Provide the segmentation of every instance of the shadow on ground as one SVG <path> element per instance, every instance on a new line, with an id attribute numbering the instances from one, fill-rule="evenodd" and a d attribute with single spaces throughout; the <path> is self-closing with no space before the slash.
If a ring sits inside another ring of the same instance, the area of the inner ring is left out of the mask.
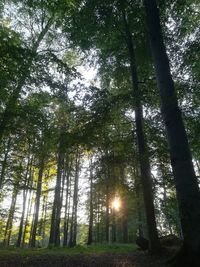
<path id="1" fill-rule="evenodd" d="M 166 266 L 166 262 L 173 254 L 172 250 L 166 249 L 160 254 L 156 256 L 152 256 L 147 253 L 140 251 L 136 251 L 132 253 L 127 253 L 119 254 L 113 253 L 91 254 L 83 254 L 69 255 L 65 254 L 59 255 L 44 254 L 40 255 L 35 254 L 31 255 L 13 255 L 9 257 L 9 255 L 0 258 L 0 267 L 162 267 Z"/>

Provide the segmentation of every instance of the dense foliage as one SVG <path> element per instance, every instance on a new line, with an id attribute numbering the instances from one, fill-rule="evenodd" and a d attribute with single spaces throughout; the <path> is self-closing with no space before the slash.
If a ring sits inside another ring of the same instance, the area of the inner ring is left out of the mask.
<path id="1" fill-rule="evenodd" d="M 160 69 L 153 46 L 153 30 L 151 26 L 151 14 L 148 8 L 148 1 L 129 0 L 125 1 L 78 0 L 52 1 L 14 0 L 0 4 L 0 176 L 0 241 L 2 246 L 33 247 L 61 246 L 72 247 L 77 244 L 85 244 L 110 242 L 133 243 L 138 235 L 150 240 L 151 251 L 159 250 L 159 237 L 170 234 L 186 239 L 187 226 L 185 222 L 182 194 L 177 200 L 176 191 L 183 193 L 185 185 L 179 186 L 176 161 L 180 148 L 173 143 L 171 131 L 180 136 L 184 152 L 188 142 L 183 139 L 178 119 L 178 130 L 172 129 L 169 116 L 176 117 L 176 110 L 169 111 L 176 101 L 171 99 L 163 80 L 159 80 L 166 68 Z M 175 88 L 173 97 L 178 97 L 192 154 L 192 160 L 197 178 L 200 174 L 199 109 L 200 96 L 199 91 L 200 68 L 199 64 L 200 36 L 199 26 L 200 6 L 199 1 L 167 1 L 158 1 L 163 39 L 166 47 Z M 162 108 L 160 113 L 160 99 L 157 84 L 160 91 Z"/>

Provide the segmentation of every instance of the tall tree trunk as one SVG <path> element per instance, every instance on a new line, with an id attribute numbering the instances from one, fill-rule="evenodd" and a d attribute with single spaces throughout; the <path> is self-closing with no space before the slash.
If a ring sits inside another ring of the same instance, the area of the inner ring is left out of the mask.
<path id="1" fill-rule="evenodd" d="M 45 224 L 46 218 L 47 202 L 47 198 L 44 194 L 43 196 L 42 207 L 41 218 L 39 222 L 38 233 L 38 234 L 41 238 L 40 245 L 41 247 L 43 242 L 44 241 L 45 233 Z"/>
<path id="2" fill-rule="evenodd" d="M 156 73 L 157 83 L 160 92 L 161 102 L 161 111 L 167 132 L 170 151 L 171 162 L 175 181 L 180 212 L 181 222 L 184 239 L 184 244 L 181 251 L 180 256 L 177 256 L 177 264 L 186 264 L 181 266 L 199 266 L 200 250 L 200 196 L 198 184 L 195 174 L 190 150 L 184 125 L 182 118 L 181 112 L 178 106 L 177 96 L 175 90 L 173 81 L 170 70 L 169 62 L 162 35 L 158 8 L 155 0 L 144 0 L 147 18 L 147 24 L 149 33 L 152 55 Z"/>
<path id="3" fill-rule="evenodd" d="M 46 225 L 47 219 L 47 215 L 48 201 L 47 203 L 48 196 L 44 196 L 44 211 L 42 219 L 43 221 L 41 229 L 42 227 L 41 231 L 42 241 L 43 246 L 45 246 L 45 235 Z"/>
<path id="4" fill-rule="evenodd" d="M 80 156 L 78 151 L 77 150 L 76 163 L 75 179 L 74 192 L 74 198 L 73 203 L 74 207 L 73 211 L 74 215 L 74 221 L 73 238 L 73 246 L 76 246 L 77 228 L 77 216 L 78 200 L 78 187 L 79 177 L 80 161 Z"/>
<path id="5" fill-rule="evenodd" d="M 92 159 L 90 162 L 90 208 L 89 212 L 90 212 L 89 217 L 89 221 L 88 238 L 87 245 L 91 245 L 93 241 L 93 181 L 92 164 Z"/>
<path id="6" fill-rule="evenodd" d="M 25 221 L 23 234 L 22 241 L 22 247 L 24 247 L 25 243 L 26 236 L 28 224 L 30 222 L 28 222 L 32 208 L 33 202 L 33 192 L 32 188 L 34 188 L 33 181 L 34 173 L 34 169 L 32 175 L 32 176 L 29 187 L 30 186 L 28 194 L 28 203 L 27 208 Z"/>
<path id="7" fill-rule="evenodd" d="M 73 202 L 72 213 L 70 229 L 70 236 L 68 246 L 71 247 L 75 246 L 76 244 L 77 226 L 77 216 L 78 198 L 78 188 L 79 172 L 80 156 L 78 150 L 77 148 L 76 159 L 75 169 L 74 186 Z"/>
<path id="8" fill-rule="evenodd" d="M 108 154 L 107 148 L 106 147 L 105 154 L 105 161 L 106 159 L 105 166 L 105 178 L 106 194 L 106 212 L 105 216 L 106 214 L 105 223 L 105 234 L 106 242 L 109 242 L 109 226 L 110 222 L 109 213 L 110 191 L 109 183 L 110 177 L 109 155 Z"/>
<path id="9" fill-rule="evenodd" d="M 21 246 L 21 241 L 23 232 L 24 220 L 25 212 L 27 201 L 28 190 L 28 186 L 30 183 L 31 177 L 32 175 L 31 171 L 33 159 L 32 157 L 31 159 L 29 155 L 26 171 L 24 183 L 23 193 L 23 197 L 22 212 L 20 223 L 18 237 L 16 246 L 19 247 Z"/>
<path id="10" fill-rule="evenodd" d="M 40 160 L 39 169 L 37 185 L 36 195 L 35 204 L 33 219 L 32 228 L 31 238 L 30 241 L 31 241 L 30 244 L 31 247 L 35 247 L 36 245 L 36 237 L 38 224 L 39 214 L 40 202 L 42 186 L 42 180 L 44 168 L 44 156 L 42 155 Z"/>
<path id="11" fill-rule="evenodd" d="M 97 201 L 96 203 L 97 207 L 96 214 L 96 218 L 95 222 L 96 228 L 95 226 L 96 234 L 96 243 L 99 243 L 100 241 L 100 194 L 99 192 L 95 190 L 95 200 Z"/>
<path id="12" fill-rule="evenodd" d="M 7 220 L 5 232 L 4 237 L 3 243 L 5 247 L 8 247 L 10 243 L 10 241 L 12 230 L 14 216 L 16 203 L 17 199 L 18 192 L 18 188 L 19 182 L 17 182 L 14 187 L 13 190 L 11 203 L 9 211 L 8 220 Z"/>
<path id="13" fill-rule="evenodd" d="M 61 195 L 62 194 L 61 189 L 62 176 L 64 168 L 64 162 L 65 154 L 63 150 L 64 146 L 63 147 L 64 137 L 64 129 L 62 129 L 61 132 L 60 137 L 59 148 L 57 164 L 58 165 L 57 170 L 57 175 L 55 191 L 53 207 L 52 215 L 51 220 L 51 227 L 50 232 L 49 245 L 52 246 L 60 246 L 60 220 L 62 204 Z"/>
<path id="14" fill-rule="evenodd" d="M 110 224 L 109 220 L 110 222 L 109 213 L 109 191 L 108 184 L 106 184 L 106 215 L 105 228 L 106 242 L 109 242 L 109 222 Z"/>
<path id="15" fill-rule="evenodd" d="M 132 36 L 130 31 L 128 22 L 126 16 L 125 11 L 122 6 L 122 12 L 124 25 L 126 36 L 127 45 L 129 53 L 130 64 L 133 89 L 133 94 L 135 101 L 134 105 L 135 107 L 135 112 L 136 132 L 138 148 L 139 156 L 140 170 L 143 192 L 145 208 L 147 222 L 149 242 L 149 249 L 152 253 L 159 251 L 160 247 L 160 243 L 159 241 L 156 223 L 154 207 L 152 189 L 152 183 L 150 166 L 147 148 L 144 132 L 143 121 L 143 110 L 141 102 L 141 93 L 140 89 L 138 85 L 138 78 L 137 69 L 135 61 L 135 55 Z"/>
<path id="16" fill-rule="evenodd" d="M 66 194 L 65 209 L 64 226 L 64 234 L 63 243 L 63 247 L 67 247 L 68 235 L 69 222 L 70 210 L 70 202 L 71 198 L 70 194 L 71 188 L 71 171 L 72 165 L 72 161 L 71 159 L 70 165 L 67 169 L 67 175 Z"/>
<path id="17" fill-rule="evenodd" d="M 128 214 L 126 196 L 126 191 L 124 191 L 121 201 L 122 211 L 122 237 L 123 243 L 128 243 Z M 120 166 L 120 182 L 124 185 L 126 183 L 125 174 L 125 167 L 123 162 L 121 162 L 119 168 Z"/>

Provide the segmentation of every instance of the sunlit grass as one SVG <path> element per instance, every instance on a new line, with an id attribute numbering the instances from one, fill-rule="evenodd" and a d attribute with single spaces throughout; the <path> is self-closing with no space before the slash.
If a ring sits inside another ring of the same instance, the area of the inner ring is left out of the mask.
<path id="1" fill-rule="evenodd" d="M 121 253 L 132 252 L 136 250 L 136 246 L 133 244 L 121 244 L 115 243 L 117 244 L 100 244 L 88 246 L 84 245 L 80 246 L 81 245 L 71 248 L 30 248 L 26 249 L 18 248 L 12 248 L 4 249 L 6 248 L 1 248 L 0 252 L 0 256 L 13 255 L 29 255 L 35 254 L 33 255 L 50 254 L 57 254 L 55 255 L 63 254 L 67 255 L 76 254 L 89 254 L 110 253 Z"/>
<path id="2" fill-rule="evenodd" d="M 62 267 L 89 266 L 102 267 L 113 266 L 117 259 L 126 263 L 128 257 L 131 257 L 132 253 L 137 248 L 132 244 L 126 244 L 128 245 L 120 244 L 112 244 L 110 245 L 103 245 L 81 246 L 77 246 L 73 248 L 46 248 L 24 249 L 14 248 L 4 249 L 0 249 L 0 267 Z M 129 265 L 122 265 L 125 266 L 131 266 Z"/>

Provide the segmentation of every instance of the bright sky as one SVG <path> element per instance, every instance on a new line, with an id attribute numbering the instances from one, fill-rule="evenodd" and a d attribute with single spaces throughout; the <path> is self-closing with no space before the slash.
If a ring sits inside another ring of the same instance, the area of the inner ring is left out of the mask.
<path id="1" fill-rule="evenodd" d="M 97 74 L 97 70 L 96 69 L 91 67 L 87 67 L 83 65 L 81 67 L 80 65 L 77 69 L 83 76 L 85 80 L 85 85 L 90 85 L 92 81 L 93 82 L 97 77 L 96 78 Z"/>

